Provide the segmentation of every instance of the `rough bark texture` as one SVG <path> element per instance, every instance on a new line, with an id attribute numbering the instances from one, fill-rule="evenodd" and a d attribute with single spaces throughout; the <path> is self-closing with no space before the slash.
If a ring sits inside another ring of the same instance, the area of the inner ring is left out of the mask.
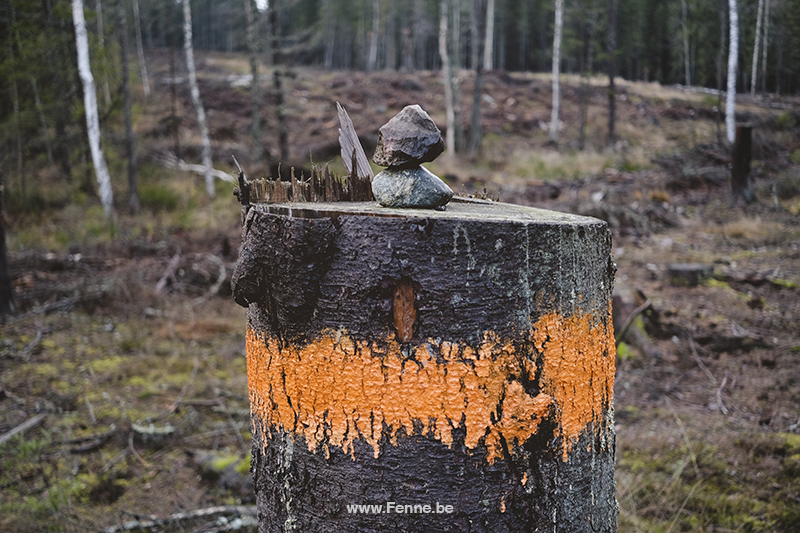
<path id="1" fill-rule="evenodd" d="M 248 308 L 248 378 L 252 410 L 253 469 L 262 533 L 277 531 L 356 532 L 388 531 L 427 532 L 616 531 L 613 412 L 614 343 L 609 310 L 614 271 L 607 225 L 599 220 L 504 204 L 454 199 L 445 212 L 380 208 L 373 203 L 299 204 L 256 204 L 246 208 L 242 249 L 232 280 L 235 300 Z M 386 503 L 431 505 L 431 513 L 386 513 Z M 381 514 L 349 512 L 352 504 L 381 505 Z M 436 512 L 438 506 L 452 505 L 452 512 Z"/>

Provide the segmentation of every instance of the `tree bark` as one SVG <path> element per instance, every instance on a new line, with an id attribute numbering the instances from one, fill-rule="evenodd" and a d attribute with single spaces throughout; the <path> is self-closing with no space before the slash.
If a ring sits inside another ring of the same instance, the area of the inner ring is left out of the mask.
<path id="1" fill-rule="evenodd" d="M 197 112 L 198 124 L 201 130 L 202 146 L 202 158 L 203 164 L 206 170 L 205 175 L 206 190 L 209 197 L 213 198 L 215 195 L 214 179 L 212 173 L 213 166 L 212 162 L 210 141 L 209 134 L 204 107 L 200 95 L 197 80 L 192 39 L 192 17 L 191 13 L 190 0 L 183 0 L 184 30 L 184 45 L 192 100 Z"/>
<path id="2" fill-rule="evenodd" d="M 124 101 L 124 116 L 126 135 L 127 168 L 129 191 L 129 205 L 131 212 L 138 213 L 140 209 L 135 160 L 135 148 L 132 121 L 132 108 L 129 69 L 129 51 L 127 17 L 124 1 L 120 1 L 118 8 L 121 26 L 119 32 L 122 73 L 122 85 Z"/>
<path id="3" fill-rule="evenodd" d="M 488 0 L 486 19 L 485 42 L 483 58 L 483 69 L 490 72 L 493 68 L 493 59 L 494 29 L 495 7 L 495 0 Z"/>
<path id="4" fill-rule="evenodd" d="M 133 0 L 134 22 L 135 26 L 137 50 L 140 73 L 145 98 L 149 98 L 150 92 L 150 88 L 146 64 L 143 48 L 140 17 L 139 6 L 138 0 Z"/>
<path id="5" fill-rule="evenodd" d="M 735 140 L 735 110 L 736 88 L 736 78 L 738 66 L 738 44 L 739 34 L 738 21 L 737 0 L 728 0 L 729 12 L 729 43 L 727 84 L 726 99 L 726 136 L 729 144 L 733 144 Z"/>
<path id="6" fill-rule="evenodd" d="M 76 44 L 78 59 L 78 68 L 83 87 L 85 112 L 87 127 L 87 134 L 93 163 L 99 188 L 100 198 L 103 209 L 108 218 L 114 214 L 113 196 L 110 177 L 100 145 L 101 138 L 94 82 L 90 66 L 88 40 L 83 9 L 83 0 L 72 0 L 73 21 L 75 28 Z"/>
<path id="7" fill-rule="evenodd" d="M 751 85 L 750 90 L 751 96 L 755 96 L 757 82 L 758 68 L 757 70 L 758 62 L 762 20 L 764 8 L 764 0 L 759 0 L 757 11 L 757 18 L 754 42 L 754 47 L 751 74 Z"/>
<path id="8" fill-rule="evenodd" d="M 599 220 L 508 205 L 453 201 L 444 212 L 377 208 L 367 203 L 252 204 L 245 217 L 241 254 L 233 275 L 234 298 L 249 309 L 246 340 L 253 437 L 253 470 L 261 533 L 293 531 L 337 532 L 360 531 L 505 533 L 527 531 L 616 532 L 613 411 L 614 341 L 609 309 L 614 271 L 607 225 Z M 352 505 L 377 505 L 381 514 L 354 512 Z"/>
<path id="9" fill-rule="evenodd" d="M 252 136 L 251 161 L 256 166 L 260 165 L 262 157 L 261 134 L 261 104 L 260 83 L 258 67 L 258 60 L 259 52 L 257 32 L 258 25 L 256 19 L 256 11 L 254 8 L 252 0 L 244 0 L 247 25 L 246 32 L 246 36 L 249 53 L 249 61 L 252 80 L 251 85 L 251 109 L 252 117 L 251 132 Z"/>
<path id="10" fill-rule="evenodd" d="M 563 22 L 563 13 L 564 7 L 563 0 L 556 0 L 555 5 L 555 19 L 553 49 L 552 74 L 552 106 L 550 130 L 550 140 L 554 143 L 558 143 L 560 102 L 560 71 L 561 49 L 561 38 Z"/>

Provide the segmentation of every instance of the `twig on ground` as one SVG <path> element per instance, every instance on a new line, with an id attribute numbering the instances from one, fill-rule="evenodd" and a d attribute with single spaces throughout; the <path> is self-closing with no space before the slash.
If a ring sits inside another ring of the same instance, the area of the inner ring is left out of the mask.
<path id="1" fill-rule="evenodd" d="M 156 284 L 155 289 L 156 294 L 160 294 L 165 288 L 169 279 L 174 277 L 174 273 L 180 261 L 181 255 L 178 253 L 171 258 L 166 267 L 164 271 Z"/>
<path id="2" fill-rule="evenodd" d="M 685 427 L 679 417 L 678 414 L 668 396 L 664 396 L 669 407 L 672 412 L 683 438 L 691 459 L 695 472 L 698 477 L 700 476 L 699 468 L 697 464 L 696 457 L 687 433 Z"/>
<path id="3" fill-rule="evenodd" d="M 87 406 L 89 413 L 91 423 L 94 425 L 98 422 L 97 421 L 94 411 L 93 407 L 87 395 L 85 398 L 85 402 Z"/>
<path id="4" fill-rule="evenodd" d="M 227 269 L 223 261 L 213 254 L 203 254 L 218 267 L 218 275 L 217 279 L 205 296 L 200 297 L 195 300 L 196 303 L 201 302 L 207 297 L 216 295 L 227 277 Z"/>
<path id="5" fill-rule="evenodd" d="M 1 436 L 0 437 L 0 446 L 16 435 L 40 425 L 44 420 L 46 416 L 46 413 L 40 413 L 15 427 Z"/>
<path id="6" fill-rule="evenodd" d="M 621 340 L 622 340 L 636 317 L 641 313 L 651 306 L 651 302 L 648 298 L 644 303 L 637 307 L 626 320 L 619 332 L 615 336 L 615 341 L 618 345 Z"/>
<path id="7" fill-rule="evenodd" d="M 199 518 L 216 515 L 228 514 L 240 517 L 258 517 L 257 506 L 231 506 L 219 506 L 185 512 L 176 513 L 164 518 L 148 517 L 127 522 L 119 526 L 113 526 L 105 529 L 102 533 L 117 533 L 142 529 L 153 529 L 170 523 Z"/>
<path id="8" fill-rule="evenodd" d="M 716 393 L 717 404 L 724 415 L 728 415 L 728 411 L 723 403 L 722 398 L 722 392 L 727 382 L 728 375 L 724 376 L 720 386 L 717 388 Z"/>
<path id="9" fill-rule="evenodd" d="M 708 378 L 713 386 L 717 386 L 717 381 L 713 375 L 698 355 L 695 344 L 692 337 L 688 337 L 688 341 L 690 346 L 693 357 L 700 368 L 705 374 Z"/>
<path id="10" fill-rule="evenodd" d="M 168 152 L 165 154 L 161 155 L 156 158 L 158 163 L 168 168 L 172 168 L 184 171 L 193 172 L 199 174 L 204 175 L 206 171 L 206 167 L 202 165 L 190 164 L 179 158 L 172 152 Z M 228 173 L 212 168 L 211 171 L 211 175 L 219 179 L 235 184 L 236 180 Z"/>
<path id="11" fill-rule="evenodd" d="M 133 440 L 133 432 L 129 433 L 128 449 L 145 468 L 150 468 L 153 466 L 149 463 L 135 450 Z"/>

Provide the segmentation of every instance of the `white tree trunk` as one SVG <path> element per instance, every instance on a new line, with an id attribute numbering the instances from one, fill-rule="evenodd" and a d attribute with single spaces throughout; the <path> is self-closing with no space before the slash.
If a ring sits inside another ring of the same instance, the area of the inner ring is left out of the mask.
<path id="1" fill-rule="evenodd" d="M 72 0 L 73 21 L 75 28 L 79 72 L 83 87 L 85 111 L 90 148 L 99 188 L 100 198 L 106 216 L 111 216 L 114 210 L 113 205 L 113 195 L 110 181 L 110 177 L 100 145 L 100 129 L 94 81 L 90 67 L 88 39 L 84 14 L 83 0 Z"/>
<path id="2" fill-rule="evenodd" d="M 560 66 L 561 44 L 561 38 L 563 22 L 563 13 L 564 7 L 563 0 L 556 0 L 555 5 L 555 17 L 554 38 L 553 51 L 552 74 L 553 78 L 552 85 L 552 109 L 550 129 L 550 138 L 552 142 L 558 142 L 559 124 L 560 100 Z"/>
<path id="3" fill-rule="evenodd" d="M 729 45 L 728 68 L 726 102 L 726 135 L 729 143 L 733 144 L 735 137 L 735 112 L 736 80 L 738 60 L 738 23 L 737 0 L 728 0 L 729 10 Z"/>
<path id="4" fill-rule="evenodd" d="M 442 62 L 442 66 L 443 82 L 445 90 L 446 108 L 446 125 L 447 129 L 446 144 L 446 148 L 450 157 L 454 157 L 456 149 L 455 120 L 455 106 L 452 80 L 453 74 L 448 49 L 448 0 L 441 0 L 440 7 L 439 50 Z"/>
<path id="5" fill-rule="evenodd" d="M 252 121 L 251 128 L 252 136 L 251 161 L 257 165 L 261 163 L 262 154 L 261 137 L 261 130 L 260 81 L 258 67 L 258 56 L 259 52 L 257 30 L 258 26 L 256 16 L 259 14 L 253 10 L 252 0 L 244 0 L 247 27 L 246 28 L 246 36 L 249 53 L 249 60 L 252 79 L 251 86 L 251 101 Z"/>
<path id="6" fill-rule="evenodd" d="M 371 72 L 375 70 L 377 66 L 378 40 L 380 21 L 380 0 L 373 0 L 373 20 L 368 60 L 367 70 Z"/>
<path id="7" fill-rule="evenodd" d="M 135 26 L 137 50 L 141 79 L 142 79 L 144 94 L 146 98 L 150 96 L 150 89 L 148 76 L 143 49 L 140 17 L 138 0 L 133 0 L 134 22 Z"/>
<path id="8" fill-rule="evenodd" d="M 757 19 L 755 36 L 754 41 L 754 48 L 751 73 L 751 86 L 750 91 L 752 96 L 755 96 L 758 69 L 757 71 L 761 29 L 762 19 L 764 8 L 764 0 L 759 0 L 757 12 Z"/>
<path id="9" fill-rule="evenodd" d="M 485 42 L 483 62 L 483 69 L 489 71 L 493 69 L 493 52 L 495 5 L 495 0 L 488 0 L 486 19 Z"/>
<path id="10" fill-rule="evenodd" d="M 201 130 L 202 142 L 202 158 L 205 169 L 205 177 L 207 193 L 212 199 L 215 195 L 214 182 L 212 171 L 212 165 L 210 141 L 205 112 L 198 88 L 192 41 L 192 24 L 190 0 L 183 0 L 184 26 L 184 43 L 192 100 L 197 111 L 198 121 Z"/>
<path id="11" fill-rule="evenodd" d="M 683 41 L 684 53 L 685 84 L 691 87 L 690 53 L 689 46 L 688 11 L 686 0 L 681 0 L 682 16 Z"/>

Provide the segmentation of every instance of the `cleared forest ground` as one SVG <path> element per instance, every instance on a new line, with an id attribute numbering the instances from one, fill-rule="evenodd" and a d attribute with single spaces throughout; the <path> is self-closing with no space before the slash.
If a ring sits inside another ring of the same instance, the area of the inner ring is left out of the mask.
<path id="1" fill-rule="evenodd" d="M 487 74 L 482 100 L 485 137 L 481 155 L 442 157 L 429 167 L 459 192 L 600 217 L 610 222 L 618 268 L 615 303 L 617 328 L 645 301 L 651 304 L 633 321 L 618 350 L 616 387 L 617 481 L 621 532 L 714 531 L 798 531 L 800 525 L 800 210 L 800 99 L 743 95 L 736 110 L 754 126 L 753 181 L 758 201 L 742 208 L 730 205 L 728 152 L 718 144 L 716 96 L 675 87 L 618 81 L 618 143 L 606 149 L 607 95 L 601 77 L 588 85 L 584 150 L 579 150 L 580 78 L 565 76 L 560 145 L 549 145 L 550 77 L 542 75 L 493 72 Z M 244 311 L 229 298 L 229 279 L 239 245 L 239 210 L 228 183 L 218 182 L 216 200 L 206 199 L 199 176 L 162 168 L 157 157 L 176 147 L 186 162 L 199 163 L 199 143 L 187 87 L 169 84 L 169 54 L 155 51 L 150 62 L 156 84 L 150 101 L 139 101 L 136 121 L 143 213 L 138 218 L 124 213 L 123 161 L 112 150 L 120 140 L 111 135 L 109 158 L 121 213 L 113 229 L 106 224 L 96 199 L 43 172 L 29 194 L 39 195 L 33 204 L 9 205 L 12 278 L 19 315 L 0 328 L 0 435 L 43 413 L 36 426 L 0 445 L 0 531 L 99 531 L 125 522 L 226 505 L 226 513 L 175 520 L 157 526 L 160 531 L 224 531 L 219 515 L 234 516 L 253 499 L 248 479 L 249 421 L 244 354 Z M 286 81 L 291 164 L 299 169 L 326 162 L 339 171 L 335 102 L 345 105 L 371 156 L 379 127 L 405 105 L 419 103 L 443 127 L 444 99 L 439 73 L 345 72 L 293 69 Z M 213 54 L 199 57 L 200 88 L 209 118 L 215 162 L 228 172 L 234 154 L 252 178 L 268 170 L 249 161 L 250 107 L 244 56 Z M 711 275 L 693 287 L 670 278 L 673 263 L 699 263 L 713 267 Z M 276 154 L 275 116 L 268 104 L 264 111 L 266 148 Z M 464 123 L 469 119 L 472 77 L 464 73 Z"/>

